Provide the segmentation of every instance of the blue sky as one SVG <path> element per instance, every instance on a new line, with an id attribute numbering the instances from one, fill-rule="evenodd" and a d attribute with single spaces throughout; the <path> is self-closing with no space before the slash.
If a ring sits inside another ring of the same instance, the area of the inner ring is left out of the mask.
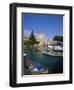
<path id="1" fill-rule="evenodd" d="M 39 34 L 41 32 L 45 33 L 46 40 L 47 39 L 51 39 L 56 35 L 63 35 L 63 16 L 61 15 L 46 15 L 32 14 L 23 14 L 22 21 L 23 19 L 23 30 L 26 34 L 30 34 L 33 29 L 35 35 Z"/>

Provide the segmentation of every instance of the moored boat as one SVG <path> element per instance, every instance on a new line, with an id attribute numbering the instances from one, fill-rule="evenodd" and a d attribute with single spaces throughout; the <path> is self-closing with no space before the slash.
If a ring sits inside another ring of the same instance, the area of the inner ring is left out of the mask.
<path id="1" fill-rule="evenodd" d="M 53 56 L 63 56 L 63 54 L 59 52 L 49 52 L 43 51 L 43 54 Z"/>

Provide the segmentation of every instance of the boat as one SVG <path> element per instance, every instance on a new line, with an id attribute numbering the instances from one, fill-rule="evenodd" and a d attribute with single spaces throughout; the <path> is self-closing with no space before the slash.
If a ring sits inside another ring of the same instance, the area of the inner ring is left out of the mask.
<path id="1" fill-rule="evenodd" d="M 43 54 L 53 56 L 63 56 L 63 54 L 59 52 L 49 52 L 43 51 Z"/>
<path id="2" fill-rule="evenodd" d="M 48 72 L 48 68 L 47 67 L 40 64 L 37 64 L 34 68 L 33 66 L 31 73 L 34 74 L 47 74 Z"/>

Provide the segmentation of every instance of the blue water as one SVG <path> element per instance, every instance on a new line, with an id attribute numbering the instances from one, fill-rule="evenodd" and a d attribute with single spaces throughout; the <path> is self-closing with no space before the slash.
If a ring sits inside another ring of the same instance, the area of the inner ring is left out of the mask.
<path id="1" fill-rule="evenodd" d="M 32 50 L 29 49 L 25 50 L 26 55 L 27 53 L 27 58 L 31 60 L 36 63 L 39 63 L 47 67 L 48 69 L 48 73 L 50 74 L 59 73 L 63 73 L 63 57 L 57 57 L 45 55 L 40 52 L 35 52 Z"/>

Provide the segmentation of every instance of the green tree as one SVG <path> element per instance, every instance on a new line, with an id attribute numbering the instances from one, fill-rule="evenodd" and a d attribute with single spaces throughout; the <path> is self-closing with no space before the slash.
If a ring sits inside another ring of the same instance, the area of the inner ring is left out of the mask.
<path id="1" fill-rule="evenodd" d="M 33 29 L 29 37 L 30 38 L 23 43 L 27 46 L 32 46 L 33 48 L 34 45 L 39 43 L 36 39 L 36 38 L 34 34 Z"/>
<path id="2" fill-rule="evenodd" d="M 30 46 L 30 41 L 29 40 L 25 40 L 24 43 L 25 46 L 28 47 Z"/>
<path id="3" fill-rule="evenodd" d="M 56 41 L 63 41 L 63 36 L 54 36 L 53 40 Z"/>
<path id="4" fill-rule="evenodd" d="M 32 46 L 36 43 L 36 39 L 34 35 L 33 31 L 32 31 L 29 38 L 30 43 Z"/>

